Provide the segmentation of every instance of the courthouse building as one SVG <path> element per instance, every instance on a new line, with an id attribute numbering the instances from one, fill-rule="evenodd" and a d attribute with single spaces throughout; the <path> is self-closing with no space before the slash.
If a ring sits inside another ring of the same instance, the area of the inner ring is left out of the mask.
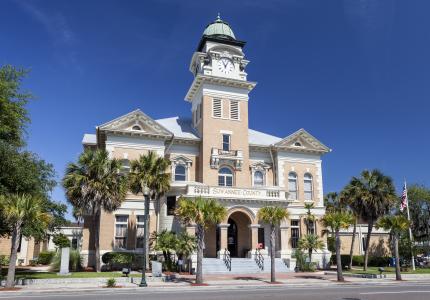
<path id="1" fill-rule="evenodd" d="M 252 105 L 251 91 L 256 87 L 256 82 L 248 80 L 246 69 L 249 62 L 244 53 L 245 42 L 237 38 L 229 25 L 218 17 L 206 27 L 189 64 L 189 69 L 193 77 L 187 92 L 184 86 L 186 104 L 190 109 L 190 116 L 185 118 L 174 116 L 155 120 L 138 109 L 97 127 L 95 134 L 84 134 L 83 147 L 104 148 L 115 158 L 122 160 L 126 170 L 131 161 L 151 150 L 171 160 L 171 189 L 161 200 L 150 204 L 150 232 L 166 230 L 194 232 L 192 226 L 184 227 L 173 213 L 179 196 L 213 198 L 226 207 L 228 214 L 222 222 L 208 229 L 205 239 L 204 258 L 221 258 L 226 248 L 233 257 L 250 258 L 259 243 L 263 245 L 263 254 L 268 255 L 270 228 L 258 220 L 257 213 L 263 206 L 276 205 L 289 209 L 290 217 L 278 227 L 276 255 L 288 264 L 300 236 L 310 232 L 322 236 L 323 229 L 319 222 L 313 222 L 309 228 L 305 224 L 305 203 L 314 203 L 313 214 L 319 219 L 324 215 L 322 157 L 331 150 L 304 129 L 285 133 L 283 138 L 249 128 L 248 105 Z M 129 193 L 121 207 L 113 213 L 103 213 L 101 217 L 100 238 L 101 254 L 110 251 L 142 252 L 143 240 L 142 236 L 144 207 L 143 196 Z M 82 252 L 89 266 L 94 265 L 94 246 L 92 236 L 93 225 L 86 220 L 84 225 Z M 323 250 L 315 253 L 315 259 L 322 264 L 328 261 L 330 252 Z M 258 74 L 253 74 L 251 78 L 256 78 Z"/>

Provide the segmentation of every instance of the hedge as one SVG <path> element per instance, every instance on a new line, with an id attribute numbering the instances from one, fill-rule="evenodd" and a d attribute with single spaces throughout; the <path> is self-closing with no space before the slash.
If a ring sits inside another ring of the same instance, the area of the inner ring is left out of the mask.
<path id="1" fill-rule="evenodd" d="M 373 267 L 385 267 L 389 266 L 390 261 L 390 257 L 369 256 L 368 261 L 368 266 Z M 364 255 L 362 256 L 353 256 L 353 266 L 364 266 Z M 341 258 L 342 266 L 348 266 L 350 261 L 350 256 L 348 255 L 341 255 Z M 332 255 L 331 260 L 331 264 L 336 264 L 336 255 Z"/>
<path id="2" fill-rule="evenodd" d="M 55 257 L 55 252 L 53 251 L 44 251 L 40 252 L 38 257 L 37 259 L 37 263 L 43 265 L 48 265 L 52 262 L 54 255 Z"/>

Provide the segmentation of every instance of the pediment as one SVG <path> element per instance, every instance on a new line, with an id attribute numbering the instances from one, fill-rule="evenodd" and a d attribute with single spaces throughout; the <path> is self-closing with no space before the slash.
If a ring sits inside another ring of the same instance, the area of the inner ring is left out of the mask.
<path id="1" fill-rule="evenodd" d="M 257 162 L 251 163 L 250 166 L 251 169 L 260 170 L 270 169 L 271 167 L 272 166 L 264 162 L 259 161 Z"/>
<path id="2" fill-rule="evenodd" d="M 171 161 L 176 164 L 192 164 L 192 160 L 189 158 L 183 155 L 177 155 L 175 156 L 170 158 Z"/>
<path id="3" fill-rule="evenodd" d="M 137 110 L 131 112 L 99 126 L 98 129 L 104 131 L 127 133 L 134 134 L 171 136 L 173 134 L 160 124 L 145 114 L 141 110 L 137 109 Z"/>
<path id="4" fill-rule="evenodd" d="M 330 149 L 310 134 L 304 129 L 301 129 L 286 137 L 274 145 L 277 147 L 282 149 L 300 152 L 307 152 L 326 153 L 332 151 Z"/>

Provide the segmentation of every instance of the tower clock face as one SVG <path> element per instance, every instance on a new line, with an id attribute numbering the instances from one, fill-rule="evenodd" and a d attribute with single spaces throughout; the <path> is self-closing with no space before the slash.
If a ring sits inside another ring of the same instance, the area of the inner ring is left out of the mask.
<path id="1" fill-rule="evenodd" d="M 220 72 L 227 75 L 232 73 L 234 69 L 234 67 L 233 63 L 230 59 L 223 57 L 225 58 L 221 58 L 218 62 L 218 68 Z"/>

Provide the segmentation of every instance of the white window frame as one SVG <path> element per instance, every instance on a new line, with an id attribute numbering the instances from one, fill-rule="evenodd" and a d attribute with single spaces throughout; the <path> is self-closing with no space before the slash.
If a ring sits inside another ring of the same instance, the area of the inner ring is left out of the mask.
<path id="1" fill-rule="evenodd" d="M 254 169 L 252 176 L 253 182 L 253 186 L 259 187 L 263 187 L 266 186 L 266 172 L 264 170 L 256 169 L 255 171 Z M 262 174 L 262 184 L 260 185 L 256 185 L 255 180 L 255 174 L 258 172 Z"/>
<path id="2" fill-rule="evenodd" d="M 222 136 L 222 151 L 226 151 L 225 152 L 231 151 L 231 134 L 223 133 Z M 227 144 L 224 141 L 224 137 L 227 136 L 228 136 L 228 150 L 225 150 L 224 148 L 224 144 Z"/>
<path id="3" fill-rule="evenodd" d="M 288 173 L 288 190 L 289 196 L 288 194 L 288 199 L 291 200 L 297 201 L 298 199 L 298 176 L 296 172 L 291 171 L 291 172 Z M 295 184 L 295 191 L 291 190 L 290 189 L 290 180 L 293 180 L 293 178 L 290 178 L 290 175 L 294 175 L 296 177 L 294 178 Z M 295 194 L 295 197 L 292 197 L 292 192 L 296 193 Z"/>
<path id="4" fill-rule="evenodd" d="M 121 249 L 126 250 L 127 248 L 128 233 L 128 229 L 129 215 L 123 214 L 116 214 L 115 217 L 115 222 L 114 227 L 115 225 L 114 232 L 114 248 L 117 249 Z M 117 225 L 126 225 L 125 236 L 119 236 L 117 233 Z M 124 240 L 124 248 L 118 246 L 117 241 L 117 237 L 118 239 L 120 238 Z M 117 217 L 126 217 L 126 221 L 119 221 L 118 222 Z"/>
<path id="5" fill-rule="evenodd" d="M 219 168 L 218 175 L 218 186 L 229 187 L 235 186 L 234 185 L 234 172 L 231 167 L 225 166 L 223 166 Z M 230 170 L 231 174 L 220 174 L 220 171 L 225 168 L 229 170 Z M 224 185 L 220 185 L 220 176 L 223 176 L 224 178 Z M 231 186 L 229 185 L 227 185 L 227 177 L 231 177 L 231 182 L 232 182 Z"/>
<path id="6" fill-rule="evenodd" d="M 213 98 L 212 101 L 212 116 L 213 118 L 217 118 L 222 119 L 223 117 L 223 100 L 219 98 Z M 215 116 L 215 101 L 219 101 L 220 105 L 220 116 Z"/>
<path id="7" fill-rule="evenodd" d="M 229 103 L 229 117 L 231 120 L 240 121 L 241 117 L 240 114 L 240 104 L 239 100 L 230 100 Z M 237 103 L 237 119 L 233 118 L 232 117 L 232 105 L 233 101 L 235 103 Z"/>
<path id="8" fill-rule="evenodd" d="M 139 238 L 143 240 L 144 238 L 143 232 L 141 236 L 138 235 L 138 230 L 139 226 L 142 226 L 143 230 L 144 230 L 145 223 L 144 220 L 144 215 L 136 215 L 136 246 L 136 250 L 143 250 L 143 247 L 142 248 L 138 248 L 138 242 Z M 144 221 L 139 221 L 139 217 L 141 217 L 143 220 Z M 144 246 L 144 240 L 143 242 L 143 246 Z"/>
<path id="9" fill-rule="evenodd" d="M 314 200 L 313 191 L 314 190 L 313 185 L 313 178 L 312 174 L 311 174 L 307 172 L 307 173 L 304 174 L 303 178 L 304 188 L 303 186 L 304 196 L 304 201 L 312 201 Z M 310 182 L 310 191 L 307 191 L 306 188 L 306 182 Z M 311 197 L 307 198 L 307 196 L 308 195 Z M 309 176 L 309 178 L 305 178 L 308 176 Z"/>
<path id="10" fill-rule="evenodd" d="M 177 163 L 176 165 L 175 163 L 174 170 L 174 181 L 177 182 L 186 182 L 188 178 L 188 168 L 186 164 L 181 163 Z M 177 180 L 176 177 L 177 173 L 176 175 L 176 168 L 179 167 L 183 167 L 184 169 L 184 180 Z"/>

